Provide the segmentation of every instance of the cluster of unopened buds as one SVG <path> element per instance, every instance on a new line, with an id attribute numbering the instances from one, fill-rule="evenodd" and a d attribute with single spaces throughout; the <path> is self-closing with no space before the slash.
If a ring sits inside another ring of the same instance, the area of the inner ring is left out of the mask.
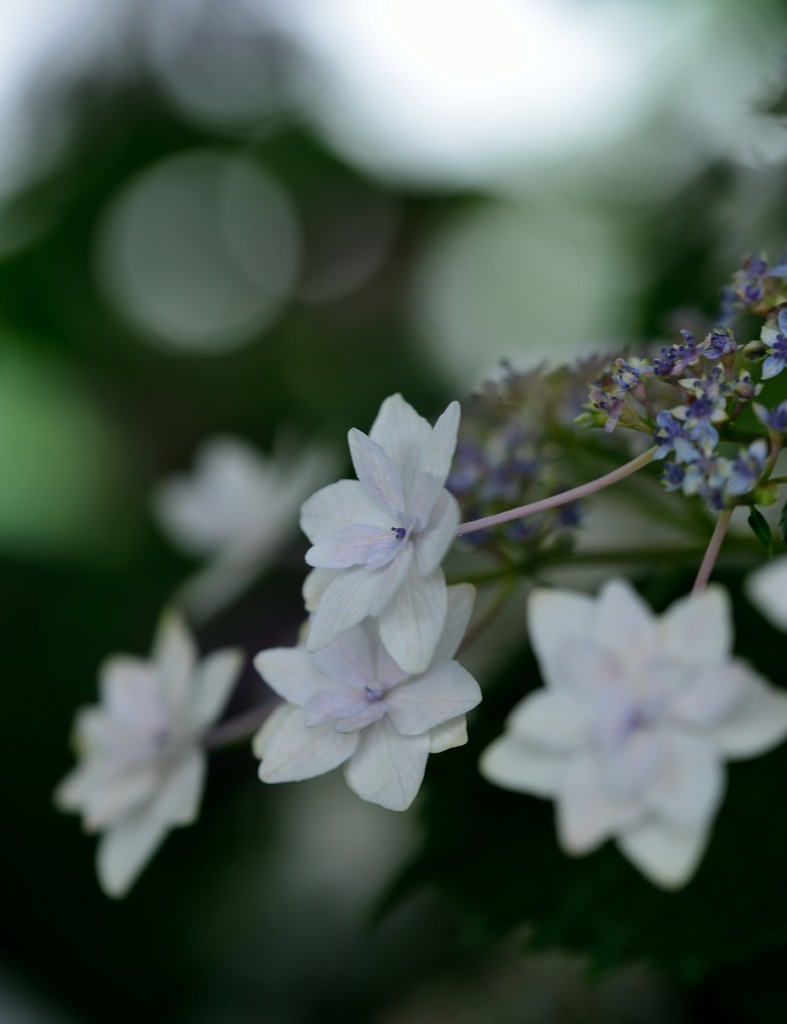
<path id="1" fill-rule="evenodd" d="M 301 505 L 300 524 L 310 543 L 303 591 L 307 616 L 298 645 L 259 651 L 253 665 L 282 702 L 249 732 L 264 783 L 307 780 L 342 765 L 347 783 L 361 798 L 401 812 L 411 805 L 423 781 L 429 755 L 468 743 L 467 716 L 482 699 L 481 687 L 454 655 L 486 623 L 483 615 L 473 620 L 475 589 L 468 582 L 447 583 L 442 564 L 455 539 L 505 527 L 503 558 L 519 541 L 537 555 L 579 522 L 575 503 L 661 460 L 666 489 L 699 496 L 718 515 L 692 591 L 657 618 L 627 581 L 608 580 L 597 597 L 536 586 L 528 599 L 527 627 L 544 683 L 513 709 L 501 736 L 480 754 L 480 770 L 495 785 L 556 800 L 558 837 L 565 852 L 582 855 L 609 839 L 653 882 L 668 889 L 685 885 L 699 864 L 724 792 L 724 761 L 766 752 L 787 737 L 787 697 L 734 655 L 729 597 L 719 585 L 708 585 L 734 507 L 774 501 L 782 478 L 773 474 L 787 428 L 787 401 L 769 407 L 756 401 L 787 365 L 787 267 L 749 256 L 725 297 L 725 307 L 764 318 L 760 338 L 741 347 L 729 325 L 714 327 L 700 343 L 689 333 L 654 358 L 618 358 L 593 388 L 583 420 L 609 431 L 625 426 L 650 437 L 651 445 L 595 480 L 565 490 L 552 447 L 537 444 L 547 413 L 539 414 L 539 428 L 502 419 L 457 442 L 461 407 L 453 401 L 432 427 L 398 394 L 385 400 L 368 434 L 352 428 L 347 440 L 356 477 L 324 485 Z M 231 722 L 215 726 L 242 667 L 241 652 L 223 649 L 200 661 L 181 612 L 165 614 L 150 659 L 115 657 L 101 671 L 102 704 L 79 713 L 74 737 L 83 760 L 57 789 L 59 805 L 82 813 L 87 829 L 102 832 L 97 867 L 102 886 L 113 895 L 124 894 L 170 828 L 195 820 L 202 789 L 207 749 L 234 732 Z M 166 501 L 170 527 L 179 514 L 196 533 L 214 538 L 225 534 L 209 517 L 229 514 L 202 475 L 198 489 L 179 483 L 178 502 Z M 780 559 L 750 576 L 749 595 L 775 623 L 787 629 L 787 559 Z M 250 489 L 262 516 L 263 476 L 252 466 L 258 486 Z M 511 533 L 510 526 L 544 515 L 537 528 Z M 521 492 L 532 500 L 513 508 L 498 508 Z M 482 515 L 462 523 L 461 501 Z M 239 551 L 259 550 L 253 529 Z M 560 416 L 574 418 L 565 390 Z"/>

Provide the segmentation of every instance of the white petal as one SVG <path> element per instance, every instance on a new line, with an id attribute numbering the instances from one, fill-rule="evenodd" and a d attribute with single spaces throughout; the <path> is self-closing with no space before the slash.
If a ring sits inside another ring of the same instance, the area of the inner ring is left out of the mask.
<path id="1" fill-rule="evenodd" d="M 605 584 L 598 597 L 594 638 L 599 647 L 612 651 L 620 651 L 622 655 L 638 659 L 653 648 L 657 640 L 655 619 L 651 610 L 628 582 L 616 579 Z"/>
<path id="2" fill-rule="evenodd" d="M 563 756 L 542 750 L 508 732 L 495 740 L 482 753 L 479 763 L 479 772 L 489 781 L 503 788 L 550 798 L 557 794 L 567 761 Z"/>
<path id="3" fill-rule="evenodd" d="M 387 605 L 379 613 L 380 636 L 391 656 L 402 668 L 413 674 L 424 671 L 431 662 L 444 627 L 447 609 L 447 590 L 442 572 L 439 568 L 427 576 L 422 577 L 414 566 L 407 578 Z"/>
<path id="4" fill-rule="evenodd" d="M 728 595 L 724 589 L 717 585 L 710 585 L 702 593 L 681 598 L 672 604 L 661 617 L 658 628 L 663 640 L 663 651 L 672 657 L 680 664 L 702 667 L 722 661 L 729 656 L 732 644 L 732 626 Z"/>
<path id="5" fill-rule="evenodd" d="M 664 714 L 678 722 L 705 728 L 714 724 L 726 716 L 740 699 L 750 672 L 742 662 L 736 660 L 728 664 L 698 667 L 683 679 L 678 678 L 679 684 L 670 697 Z"/>
<path id="6" fill-rule="evenodd" d="M 382 446 L 354 427 L 348 434 L 348 441 L 352 460 L 358 479 L 373 502 L 382 509 L 393 514 L 403 514 L 405 510 L 405 498 L 402 488 L 402 483 L 396 465 Z"/>
<path id="7" fill-rule="evenodd" d="M 392 810 L 406 810 L 417 794 L 423 779 L 430 743 L 428 735 L 402 737 L 386 717 L 363 731 L 360 735 L 358 746 L 345 768 L 345 776 L 349 786 L 361 798 Z"/>
<path id="8" fill-rule="evenodd" d="M 109 763 L 100 767 L 105 770 L 88 794 L 83 810 L 85 828 L 91 831 L 96 831 L 125 817 L 146 805 L 155 795 L 162 783 L 161 771 L 155 765 L 144 765 L 123 769 Z"/>
<path id="9" fill-rule="evenodd" d="M 482 694 L 477 682 L 458 662 L 452 661 L 438 664 L 419 679 L 401 684 L 388 691 L 384 697 L 389 709 L 389 716 L 400 734 L 405 736 L 422 734 L 441 724 L 467 712 L 480 703 Z"/>
<path id="10" fill-rule="evenodd" d="M 302 708 L 314 694 L 319 693 L 331 686 L 332 679 L 326 677 L 316 664 L 313 655 L 300 646 L 291 648 L 274 648 L 261 651 L 254 657 L 254 666 L 265 681 L 281 698 Z"/>
<path id="11" fill-rule="evenodd" d="M 195 643 L 181 615 L 174 610 L 167 610 L 162 616 L 154 640 L 151 658 L 158 671 L 168 705 L 173 711 L 182 708 L 189 698 L 189 684 L 191 673 L 197 659 L 197 651 Z"/>
<path id="12" fill-rule="evenodd" d="M 340 571 L 331 569 L 315 568 L 306 577 L 302 589 L 305 607 L 307 612 L 313 612 L 317 607 L 330 583 L 336 578 Z"/>
<path id="13" fill-rule="evenodd" d="M 358 523 L 385 528 L 391 525 L 387 511 L 382 509 L 369 498 L 361 483 L 354 480 L 340 480 L 321 489 L 304 502 L 301 508 L 300 519 L 300 526 L 312 544 L 316 544 L 335 533 L 344 527 Z"/>
<path id="14" fill-rule="evenodd" d="M 429 752 L 435 754 L 467 743 L 468 739 L 465 715 L 461 715 L 432 729 L 429 735 L 430 744 Z"/>
<path id="15" fill-rule="evenodd" d="M 433 664 L 452 659 L 456 653 L 465 635 L 472 613 L 475 601 L 476 592 L 475 587 L 470 584 L 456 584 L 447 588 L 447 609 L 445 623 L 433 657 Z"/>
<path id="16" fill-rule="evenodd" d="M 161 824 L 167 826 L 191 824 L 197 819 L 206 770 L 206 756 L 201 750 L 194 748 L 185 753 L 173 767 L 159 792 L 151 802 L 151 812 Z"/>
<path id="17" fill-rule="evenodd" d="M 459 506 L 454 497 L 444 489 L 440 494 L 429 526 L 414 537 L 413 541 L 415 548 L 419 571 L 425 575 L 437 567 L 455 538 L 460 519 Z"/>
<path id="18" fill-rule="evenodd" d="M 666 731 L 663 736 L 664 754 L 660 767 L 649 788 L 647 796 L 648 807 L 670 823 L 689 829 L 699 828 L 712 819 L 723 797 L 725 781 L 723 769 L 709 741 L 704 738 Z"/>
<path id="19" fill-rule="evenodd" d="M 367 616 L 379 616 L 401 586 L 413 559 L 412 545 L 406 545 L 399 556 L 385 567 L 374 570 L 359 568 L 346 569 L 337 574 L 327 587 L 310 621 L 307 645 L 309 650 L 316 651 L 332 642 L 342 633 L 358 623 Z"/>
<path id="20" fill-rule="evenodd" d="M 239 648 L 225 648 L 212 652 L 199 662 L 194 672 L 192 682 L 192 692 L 189 709 L 191 728 L 199 733 L 211 725 L 222 713 L 243 667 L 245 659 L 245 652 Z"/>
<path id="21" fill-rule="evenodd" d="M 578 700 L 559 692 L 541 689 L 524 698 L 513 710 L 506 723 L 506 727 L 511 730 L 519 737 L 549 751 L 568 752 L 585 743 L 588 736 L 590 721 L 587 707 Z"/>
<path id="22" fill-rule="evenodd" d="M 692 828 L 679 828 L 662 820 L 649 820 L 618 836 L 617 842 L 621 851 L 651 882 L 665 889 L 677 889 L 683 886 L 693 875 L 706 848 L 709 836 L 709 829 L 704 823 Z"/>
<path id="23" fill-rule="evenodd" d="M 557 795 L 557 822 L 560 844 L 566 852 L 577 855 L 587 853 L 596 848 L 606 839 L 634 821 L 641 812 L 636 801 L 615 796 L 608 791 L 604 784 L 602 767 L 597 757 L 589 753 L 581 753 L 568 758 Z"/>
<path id="24" fill-rule="evenodd" d="M 529 637 L 538 661 L 543 680 L 549 686 L 556 686 L 556 677 L 560 674 L 558 662 L 567 642 L 574 640 L 586 642 L 591 640 L 594 621 L 594 603 L 590 597 L 572 592 L 540 588 L 535 588 L 529 597 L 527 607 L 527 625 Z"/>
<path id="25" fill-rule="evenodd" d="M 262 759 L 258 775 L 263 782 L 273 783 L 302 780 L 326 773 L 344 762 L 354 751 L 358 742 L 358 733 L 336 733 L 332 722 L 310 728 L 306 726 L 302 709 L 289 705 L 287 714 L 281 713 L 273 723 L 264 725 L 254 740 L 254 749 Z"/>
<path id="26" fill-rule="evenodd" d="M 746 588 L 748 597 L 773 624 L 783 630 L 787 630 L 787 556 L 782 556 L 759 569 L 748 577 Z"/>
<path id="27" fill-rule="evenodd" d="M 456 445 L 461 409 L 458 402 L 452 401 L 436 422 L 431 434 L 427 453 L 423 468 L 426 472 L 435 475 L 443 484 L 449 473 Z"/>
<path id="28" fill-rule="evenodd" d="M 381 445 L 391 457 L 399 472 L 406 502 L 411 494 L 415 477 L 424 467 L 424 461 L 428 452 L 432 433 L 432 429 L 427 421 L 416 412 L 398 393 L 384 400 L 369 433 L 370 438 Z"/>
<path id="29" fill-rule="evenodd" d="M 283 720 L 289 716 L 292 710 L 292 705 L 286 702 L 274 706 L 260 728 L 252 739 L 252 751 L 255 757 L 261 759 L 270 739 L 278 729 Z"/>
<path id="30" fill-rule="evenodd" d="M 168 710 L 165 704 L 160 679 L 155 667 L 151 662 L 123 654 L 111 656 L 104 661 L 99 670 L 99 685 L 102 703 L 111 719 L 128 733 L 139 736 L 145 736 L 166 725 L 168 718 Z"/>
<path id="31" fill-rule="evenodd" d="M 787 694 L 769 685 L 754 673 L 750 672 L 742 685 L 739 699 L 724 719 L 716 723 L 708 735 L 715 750 L 728 759 L 746 758 L 764 753 L 781 743 L 787 736 Z"/>
<path id="32" fill-rule="evenodd" d="M 106 894 L 119 898 L 125 894 L 166 837 L 169 830 L 147 807 L 112 826 L 101 838 L 98 845 L 96 866 L 100 885 Z"/>

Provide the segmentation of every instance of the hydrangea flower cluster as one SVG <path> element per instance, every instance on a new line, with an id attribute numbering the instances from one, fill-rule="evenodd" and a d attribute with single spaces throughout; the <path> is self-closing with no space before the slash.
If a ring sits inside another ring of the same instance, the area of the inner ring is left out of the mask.
<path id="1" fill-rule="evenodd" d="M 566 487 L 568 473 L 555 437 L 569 428 L 580 409 L 585 384 L 599 369 L 597 360 L 547 373 L 540 370 L 517 372 L 509 362 L 501 362 L 496 377 L 485 380 L 465 403 L 455 458 L 446 485 L 459 502 L 464 520 L 473 520 L 498 513 L 515 506 L 562 492 Z M 524 556 L 555 547 L 569 548 L 583 516 L 579 502 L 569 502 L 538 514 L 467 536 L 467 543 L 507 560 L 521 563 Z"/>
<path id="2" fill-rule="evenodd" d="M 421 788 L 429 755 L 468 743 L 466 715 L 482 701 L 480 685 L 455 658 L 472 617 L 476 589 L 467 583 L 448 585 L 442 563 L 456 537 L 474 537 L 504 564 L 479 577 L 506 599 L 519 575 L 529 578 L 547 563 L 572 564 L 571 535 L 580 524 L 579 502 L 658 461 L 666 490 L 699 497 L 718 514 L 690 594 L 657 618 L 626 581 L 607 581 L 598 597 L 540 588 L 530 595 L 526 624 L 544 683 L 516 706 L 502 733 L 480 757 L 485 779 L 510 790 L 555 799 L 559 844 L 571 855 L 587 854 L 609 839 L 651 882 L 668 889 L 685 885 L 698 867 L 724 794 L 726 761 L 762 754 L 787 738 L 787 697 L 732 654 L 732 623 L 727 593 L 708 585 L 735 505 L 769 501 L 786 478 L 772 476 L 787 430 L 787 402 L 758 402 L 787 365 L 787 263 L 770 268 L 764 256 L 750 256 L 724 296 L 729 309 L 763 318 L 759 339 L 741 346 L 728 319 L 699 339 L 689 330 L 651 359 L 632 355 L 555 372 L 519 374 L 509 365 L 470 399 L 460 433 L 460 405 L 453 401 L 432 426 L 397 393 L 384 401 L 368 434 L 353 428 L 347 436 L 355 477 L 328 484 L 302 502 L 299 523 L 309 542 L 303 594 L 307 616 L 297 646 L 260 650 L 253 665 L 281 701 L 274 711 L 214 727 L 242 665 L 240 652 L 220 649 L 198 663 L 194 642 L 178 612 L 164 615 L 149 661 L 116 655 L 101 670 L 101 705 L 79 712 L 74 736 L 82 761 L 57 789 L 59 807 L 81 812 L 87 829 L 101 832 L 97 873 L 106 892 L 122 896 L 171 828 L 194 821 L 202 789 L 207 749 L 224 737 L 250 737 L 263 783 L 305 780 L 342 767 L 347 784 L 362 799 L 399 812 L 411 806 Z M 201 585 L 182 588 L 179 598 L 197 617 L 229 599 L 274 550 L 308 482 L 327 473 L 324 456 L 308 452 L 293 462 L 291 479 L 239 442 L 223 439 L 201 453 L 194 477 L 169 481 L 156 492 L 159 516 L 180 543 L 212 557 Z M 581 403 L 580 390 L 596 378 L 582 419 L 612 435 L 601 454 L 617 456 L 623 427 L 648 436 L 651 446 L 598 478 L 565 489 L 575 469 L 564 444 Z M 787 561 L 783 557 L 749 577 L 749 596 L 777 626 L 787 629 Z M 503 602 L 492 598 L 469 632 L 476 638 Z"/>
<path id="3" fill-rule="evenodd" d="M 682 341 L 663 347 L 655 358 L 619 358 L 600 376 L 590 393 L 581 422 L 603 426 L 607 433 L 622 425 L 650 435 L 657 446 L 653 458 L 665 461 L 661 481 L 668 491 L 681 491 L 687 496 L 699 495 L 713 511 L 757 501 L 756 489 L 768 480 L 781 444 L 783 414 L 755 403 L 769 381 L 787 367 L 787 264 L 770 269 L 764 255 L 749 256 L 725 293 L 726 306 L 739 312 L 756 312 L 764 321 L 759 339 L 743 346 L 736 340 L 732 325 L 717 324 L 698 342 L 691 331 L 681 330 Z M 737 423 L 751 405 L 766 432 L 741 446 L 740 438 L 751 431 L 741 431 Z M 756 374 L 755 362 L 762 361 L 760 372 Z"/>

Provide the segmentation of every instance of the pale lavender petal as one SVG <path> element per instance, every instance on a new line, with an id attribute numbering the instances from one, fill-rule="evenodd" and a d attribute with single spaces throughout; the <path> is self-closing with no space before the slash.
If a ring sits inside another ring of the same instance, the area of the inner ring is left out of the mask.
<path id="1" fill-rule="evenodd" d="M 466 716 L 462 715 L 456 718 L 437 726 L 430 731 L 429 736 L 430 743 L 429 752 L 435 754 L 467 743 L 468 739 L 466 720 Z"/>
<path id="2" fill-rule="evenodd" d="M 85 828 L 90 831 L 97 831 L 121 819 L 148 803 L 160 787 L 162 780 L 161 771 L 156 766 L 148 764 L 133 766 L 111 765 L 101 765 L 102 775 L 99 782 L 89 793 L 82 810 Z"/>
<path id="3" fill-rule="evenodd" d="M 459 507 L 454 497 L 447 491 L 443 490 L 438 499 L 433 516 L 428 527 L 414 536 L 413 540 L 419 570 L 424 576 L 433 571 L 440 563 L 455 538 L 460 518 Z"/>
<path id="4" fill-rule="evenodd" d="M 194 748 L 176 762 L 157 794 L 151 802 L 151 813 L 163 825 L 167 826 L 192 824 L 197 818 L 206 770 L 206 756 L 201 750 Z"/>
<path id="5" fill-rule="evenodd" d="M 470 584 L 456 584 L 447 588 L 447 609 L 445 623 L 433 657 L 433 664 L 453 659 L 465 635 L 473 610 L 476 592 L 475 587 Z"/>
<path id="6" fill-rule="evenodd" d="M 784 368 L 786 364 L 784 356 L 774 354 L 767 357 L 763 362 L 761 376 L 762 380 L 770 379 L 778 375 Z"/>
<path id="7" fill-rule="evenodd" d="M 647 806 L 661 817 L 675 825 L 690 829 L 700 827 L 711 820 L 722 800 L 724 789 L 724 772 L 709 741 L 704 738 L 672 732 L 663 735 L 664 753 L 659 770 L 654 777 L 647 794 Z"/>
<path id="8" fill-rule="evenodd" d="M 639 802 L 614 796 L 607 791 L 602 776 L 601 766 L 597 757 L 588 753 L 581 753 L 568 758 L 557 795 L 557 825 L 560 844 L 567 853 L 578 855 L 590 852 L 622 827 L 633 823 L 639 815 Z"/>
<path id="9" fill-rule="evenodd" d="M 560 685 L 562 654 L 567 643 L 573 641 L 591 642 L 595 615 L 594 601 L 586 595 L 565 591 L 537 588 L 530 594 L 527 605 L 527 626 L 530 640 L 539 663 L 542 678 L 548 686 Z"/>
<path id="10" fill-rule="evenodd" d="M 254 666 L 265 681 L 280 697 L 295 705 L 304 706 L 310 698 L 328 688 L 335 686 L 335 681 L 324 674 L 316 663 L 313 655 L 301 647 L 267 649 L 258 653 L 254 659 Z"/>
<path id="11" fill-rule="evenodd" d="M 397 539 L 392 526 L 384 529 L 364 524 L 356 524 L 345 527 L 308 549 L 305 556 L 307 564 L 316 567 L 339 569 L 362 565 L 372 568 L 379 568 L 387 564 L 404 550 L 404 541 Z"/>
<path id="12" fill-rule="evenodd" d="M 587 705 L 580 701 L 560 692 L 542 689 L 530 694 L 513 709 L 506 723 L 506 728 L 513 731 L 517 736 L 541 748 L 558 753 L 571 751 L 588 741 L 591 719 Z"/>
<path id="13" fill-rule="evenodd" d="M 349 733 L 364 729 L 378 721 L 385 716 L 388 709 L 387 703 L 381 699 L 374 701 L 367 701 L 364 707 L 351 717 L 338 719 L 335 723 L 336 732 Z"/>
<path id="14" fill-rule="evenodd" d="M 403 683 L 386 692 L 385 699 L 389 706 L 389 716 L 401 735 L 419 735 L 472 709 L 481 701 L 481 690 L 474 678 L 458 662 L 451 661 L 438 664 L 417 680 Z"/>
<path id="15" fill-rule="evenodd" d="M 347 433 L 351 456 L 358 479 L 365 489 L 370 499 L 382 509 L 397 517 L 405 513 L 405 498 L 399 473 L 392 459 L 382 446 L 354 427 Z"/>
<path id="16" fill-rule="evenodd" d="M 393 524 L 389 523 L 390 516 L 387 510 L 381 508 L 370 499 L 361 483 L 354 480 L 341 480 L 320 489 L 302 504 L 300 516 L 300 526 L 312 544 L 316 544 L 347 526 L 359 523 L 363 523 L 385 529 Z"/>
<path id="17" fill-rule="evenodd" d="M 417 794 L 423 779 L 430 743 L 428 735 L 402 737 L 391 722 L 385 717 L 362 732 L 350 734 L 359 737 L 358 746 L 345 768 L 345 776 L 349 786 L 361 798 L 392 810 L 404 810 L 408 808 Z"/>
<path id="18" fill-rule="evenodd" d="M 113 825 L 101 838 L 98 845 L 96 867 L 100 885 L 106 894 L 119 898 L 126 893 L 166 837 L 169 829 L 151 813 L 147 807 Z"/>
<path id="19" fill-rule="evenodd" d="M 665 889 L 676 889 L 682 887 L 694 874 L 708 842 L 709 830 L 704 823 L 698 823 L 693 827 L 679 828 L 662 819 L 650 819 L 618 836 L 618 845 L 624 855 L 653 883 Z"/>
<path id="20" fill-rule="evenodd" d="M 787 693 L 769 685 L 753 672 L 749 672 L 741 687 L 739 699 L 731 709 L 727 717 L 716 723 L 707 735 L 717 753 L 728 759 L 743 759 L 763 753 L 782 743 L 787 736 Z"/>
<path id="21" fill-rule="evenodd" d="M 413 674 L 424 671 L 431 662 L 445 623 L 447 607 L 447 590 L 442 572 L 439 568 L 427 576 L 421 576 L 413 566 L 407 578 L 390 601 L 379 613 L 379 625 L 381 638 L 392 657 L 402 668 Z"/>
<path id="22" fill-rule="evenodd" d="M 333 688 L 313 694 L 307 702 L 304 708 L 304 719 L 307 726 L 311 727 L 329 721 L 335 722 L 340 718 L 351 718 L 364 713 L 369 703 L 363 690 L 344 688 Z M 344 729 L 338 731 L 353 731 Z"/>
<path id="23" fill-rule="evenodd" d="M 264 737 L 264 742 L 255 741 L 255 750 L 262 759 L 258 775 L 263 782 L 273 783 L 302 780 L 326 773 L 344 762 L 354 751 L 358 742 L 358 733 L 337 733 L 330 722 L 310 728 L 306 726 L 302 709 L 290 706 L 287 714 L 279 714 L 270 728 L 264 726 L 258 735 Z"/>
<path id="24" fill-rule="evenodd" d="M 672 604 L 661 617 L 658 628 L 663 638 L 662 650 L 681 664 L 701 668 L 721 662 L 729 656 L 732 646 L 733 635 L 729 599 L 725 590 L 717 585 L 710 585 L 702 593 L 681 598 Z"/>
<path id="25" fill-rule="evenodd" d="M 222 713 L 239 677 L 245 661 L 245 652 L 239 648 L 224 648 L 208 654 L 197 666 L 193 674 L 192 691 L 189 707 L 190 726 L 195 732 L 200 732 L 212 724 Z"/>
<path id="26" fill-rule="evenodd" d="M 338 573 L 326 589 L 311 619 L 307 644 L 309 650 L 316 651 L 328 645 L 342 633 L 358 623 L 367 616 L 379 616 L 402 585 L 413 558 L 412 546 L 408 545 L 394 561 L 384 568 L 368 571 L 362 568 L 351 568 Z"/>
<path id="27" fill-rule="evenodd" d="M 483 751 L 479 763 L 479 772 L 489 781 L 505 789 L 527 793 L 542 797 L 554 797 L 559 792 L 561 781 L 567 762 L 564 756 L 538 749 L 513 734 L 507 733 L 497 738 Z"/>
<path id="28" fill-rule="evenodd" d="M 605 749 L 600 759 L 601 778 L 605 788 L 614 798 L 623 800 L 635 798 L 641 802 L 644 792 L 653 785 L 668 755 L 664 736 L 659 728 L 636 728 L 630 730 L 615 743 Z"/>

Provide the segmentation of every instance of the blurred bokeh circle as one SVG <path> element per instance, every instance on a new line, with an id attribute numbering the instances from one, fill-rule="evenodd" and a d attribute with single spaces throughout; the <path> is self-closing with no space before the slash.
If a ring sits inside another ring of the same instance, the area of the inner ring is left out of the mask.
<path id="1" fill-rule="evenodd" d="M 260 334 L 275 318 L 293 286 L 300 262 L 299 231 L 286 194 L 258 165 L 243 157 L 208 148 L 189 151 L 156 163 L 126 185 L 105 215 L 97 246 L 97 273 L 107 296 L 120 313 L 149 340 L 171 350 L 213 352 L 235 348 Z"/>

